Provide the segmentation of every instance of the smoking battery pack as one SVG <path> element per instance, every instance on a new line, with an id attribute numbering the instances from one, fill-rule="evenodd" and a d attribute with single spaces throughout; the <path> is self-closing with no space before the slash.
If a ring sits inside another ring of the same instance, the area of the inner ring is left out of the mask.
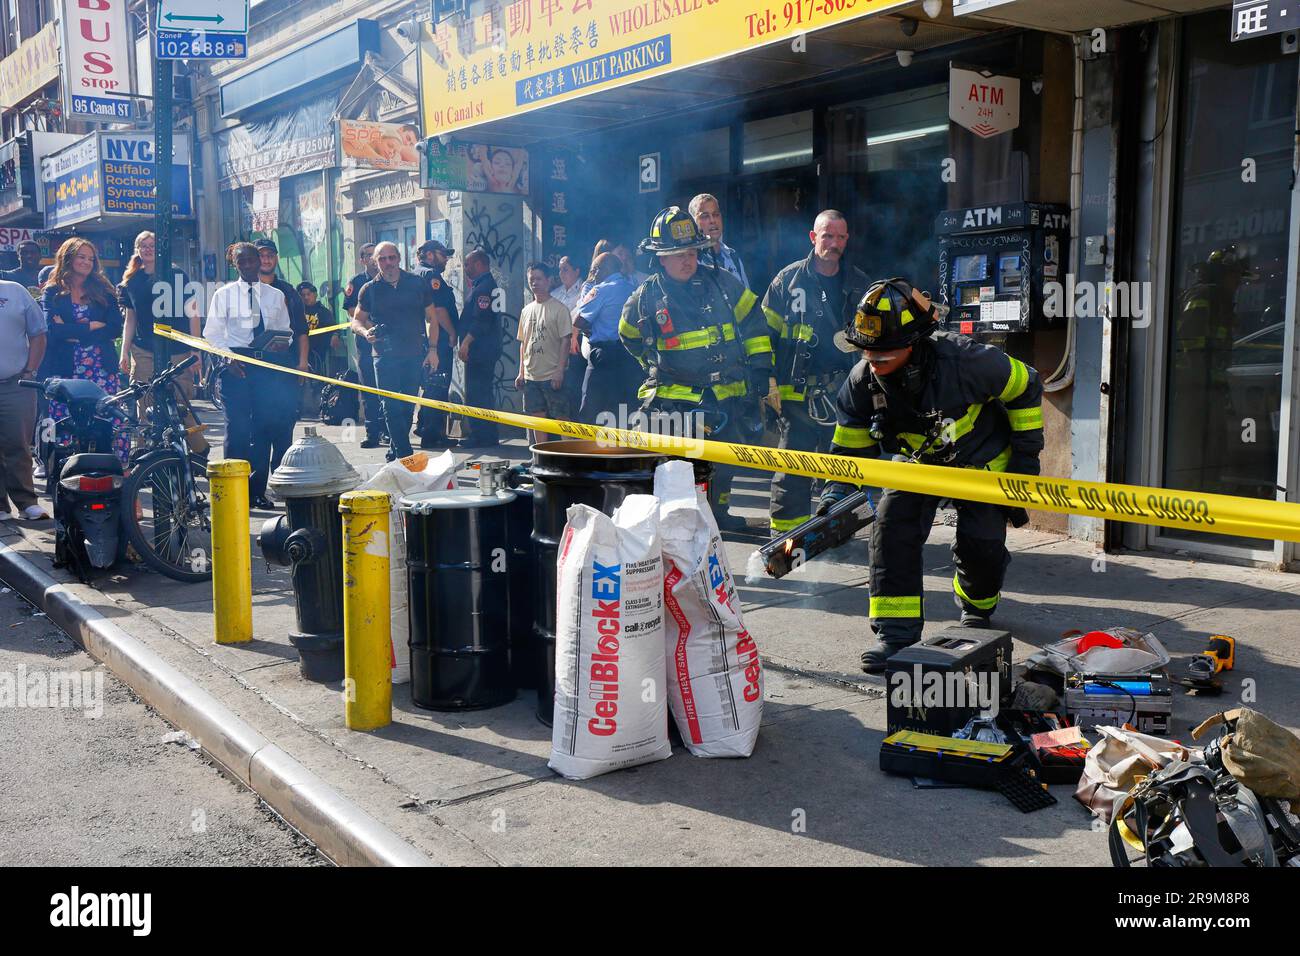
<path id="1" fill-rule="evenodd" d="M 886 666 L 887 734 L 907 729 L 949 738 L 985 708 L 996 708 L 1000 700 L 1011 688 L 1012 639 L 1009 631 L 956 627 L 950 627 L 915 644 L 901 649 L 888 658 Z"/>
<path id="2" fill-rule="evenodd" d="M 1127 722 L 1140 732 L 1155 735 L 1166 735 L 1169 731 L 1173 707 L 1172 685 L 1166 676 L 1155 674 L 1099 677 L 1085 674 L 1069 676 L 1065 691 L 1066 708 L 1074 723 L 1085 731 L 1100 726 L 1119 726 Z"/>

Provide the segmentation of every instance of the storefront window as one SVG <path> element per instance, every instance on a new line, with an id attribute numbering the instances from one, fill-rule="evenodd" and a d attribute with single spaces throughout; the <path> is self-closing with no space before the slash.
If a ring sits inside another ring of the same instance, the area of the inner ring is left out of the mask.
<path id="1" fill-rule="evenodd" d="M 808 165 L 813 160 L 813 115 L 812 110 L 744 123 L 742 162 L 744 175 Z"/>
<path id="2" fill-rule="evenodd" d="M 1297 60 L 1282 56 L 1275 43 L 1230 42 L 1227 15 L 1210 14 L 1186 20 L 1178 111 L 1174 241 L 1166 400 L 1163 483 L 1166 487 L 1271 499 L 1275 496 L 1278 461 L 1292 151 L 1296 104 Z M 1266 549 L 1268 542 L 1237 539 L 1235 543 Z M 1210 540 L 1187 532 L 1167 531 L 1168 536 Z"/>
<path id="3" fill-rule="evenodd" d="M 717 177 L 729 176 L 731 170 L 730 127 L 722 127 L 714 129 L 690 133 L 675 138 L 669 150 L 670 163 L 669 168 L 684 178 Z"/>
<path id="4" fill-rule="evenodd" d="M 830 144 L 835 187 L 831 198 L 849 216 L 851 237 L 850 256 L 874 278 L 898 274 L 937 294 L 938 247 L 934 232 L 935 217 L 947 206 L 947 193 L 940 172 L 948 152 L 948 85 L 937 84 L 880 96 L 831 109 L 829 117 Z"/>

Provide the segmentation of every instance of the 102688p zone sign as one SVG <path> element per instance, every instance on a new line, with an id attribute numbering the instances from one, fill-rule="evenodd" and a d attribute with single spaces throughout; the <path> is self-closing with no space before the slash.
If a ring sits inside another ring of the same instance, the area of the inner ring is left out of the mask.
<path id="1" fill-rule="evenodd" d="M 249 0 L 161 0 L 158 7 L 155 53 L 159 59 L 242 59 L 247 57 L 247 43 Z"/>

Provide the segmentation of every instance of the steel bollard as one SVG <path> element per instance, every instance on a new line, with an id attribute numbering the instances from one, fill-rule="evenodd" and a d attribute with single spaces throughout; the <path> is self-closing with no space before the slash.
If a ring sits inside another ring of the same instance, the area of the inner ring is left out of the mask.
<path id="1" fill-rule="evenodd" d="M 249 514 L 249 485 L 250 465 L 247 461 L 233 459 L 211 462 L 208 467 L 212 515 L 214 639 L 217 644 L 233 644 L 251 641 L 253 635 L 251 599 L 251 554 Z"/>
<path id="2" fill-rule="evenodd" d="M 344 669 L 345 726 L 354 730 L 373 730 L 390 724 L 392 719 L 390 584 L 389 571 L 389 524 L 390 498 L 385 492 L 366 490 L 346 493 L 340 499 L 339 510 L 343 516 L 343 549 Z"/>

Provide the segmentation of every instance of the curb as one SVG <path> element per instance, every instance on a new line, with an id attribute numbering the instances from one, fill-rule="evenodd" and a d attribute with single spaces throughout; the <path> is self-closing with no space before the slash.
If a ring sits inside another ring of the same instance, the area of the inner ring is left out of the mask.
<path id="1" fill-rule="evenodd" d="M 161 657 L 104 616 L 91 601 L 100 593 L 83 585 L 58 582 L 18 553 L 9 542 L 0 541 L 0 577 L 48 616 L 49 620 L 80 642 L 85 650 L 107 667 L 174 725 L 194 737 L 210 757 L 252 790 L 332 861 L 341 866 L 434 866 L 433 862 L 281 749 Z"/>

